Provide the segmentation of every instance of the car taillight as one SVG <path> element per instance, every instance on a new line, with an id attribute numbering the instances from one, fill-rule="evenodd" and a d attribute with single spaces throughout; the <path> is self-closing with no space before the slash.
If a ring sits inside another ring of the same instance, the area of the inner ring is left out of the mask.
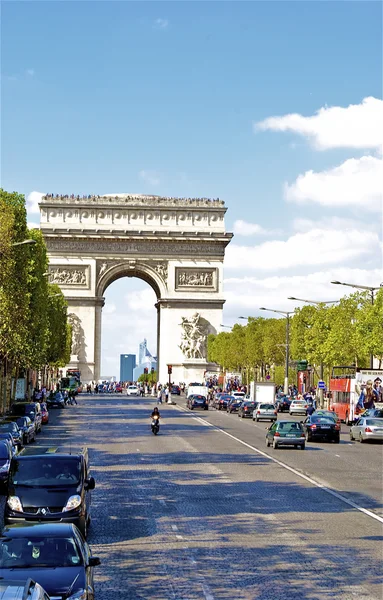
<path id="1" fill-rule="evenodd" d="M 372 433 L 372 429 L 370 427 L 366 427 L 365 429 L 365 433 L 366 432 Z"/>
<path id="2" fill-rule="evenodd" d="M 277 411 L 274 411 L 274 414 L 277 415 Z"/>
<path id="3" fill-rule="evenodd" d="M 301 437 L 305 437 L 305 434 L 302 432 L 300 436 Z"/>
<path id="4" fill-rule="evenodd" d="M 317 426 L 314 424 L 312 426 L 311 424 L 311 429 L 316 429 Z"/>
<path id="5" fill-rule="evenodd" d="M 280 435 L 280 433 L 279 432 L 275 432 L 274 435 L 275 437 L 279 437 Z"/>
<path id="6" fill-rule="evenodd" d="M 247 411 L 249 409 L 246 407 L 244 407 L 244 410 Z"/>
<path id="7" fill-rule="evenodd" d="M 259 411 L 258 409 L 257 414 L 260 414 L 260 410 Z"/>
<path id="8" fill-rule="evenodd" d="M 340 430 L 340 425 L 338 424 L 336 424 L 335 427 L 336 430 Z"/>

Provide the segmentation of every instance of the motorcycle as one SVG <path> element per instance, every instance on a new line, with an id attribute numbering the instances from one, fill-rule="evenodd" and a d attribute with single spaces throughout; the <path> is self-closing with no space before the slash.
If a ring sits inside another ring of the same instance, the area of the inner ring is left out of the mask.
<path id="1" fill-rule="evenodd" d="M 160 426 L 159 423 L 159 418 L 156 414 L 152 419 L 151 428 L 153 434 L 156 435 L 158 434 Z"/>

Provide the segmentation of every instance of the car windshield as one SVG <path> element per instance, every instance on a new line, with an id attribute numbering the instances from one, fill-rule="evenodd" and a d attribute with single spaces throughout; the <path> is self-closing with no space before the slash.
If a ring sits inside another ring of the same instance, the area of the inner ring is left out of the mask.
<path id="1" fill-rule="evenodd" d="M 259 408 L 265 410 L 274 410 L 274 405 L 270 404 L 261 404 Z"/>
<path id="2" fill-rule="evenodd" d="M 74 538 L 53 538 L 28 536 L 21 538 L 2 538 L 0 549 L 0 568 L 12 568 L 55 567 L 75 567 L 82 564 L 82 557 L 78 550 Z"/>
<path id="3" fill-rule="evenodd" d="M 13 432 L 17 431 L 17 427 L 15 423 L 11 422 L 13 423 L 0 423 L 0 431 L 5 432 Z"/>
<path id="4" fill-rule="evenodd" d="M 375 426 L 379 427 L 379 426 L 383 428 L 383 419 L 367 419 L 366 421 L 366 425 L 369 426 Z"/>
<path id="5" fill-rule="evenodd" d="M 300 423 L 294 422 L 280 422 L 277 427 L 278 431 L 285 432 L 293 432 L 297 431 L 301 432 L 302 430 Z"/>
<path id="6" fill-rule="evenodd" d="M 34 457 L 33 460 L 14 460 L 11 467 L 10 479 L 13 484 L 33 487 L 60 486 L 76 485 L 79 483 L 80 469 L 80 463 L 78 460 L 65 458 L 52 460 L 49 456 L 43 457 Z"/>
<path id="7" fill-rule="evenodd" d="M 321 424 L 321 423 L 326 424 L 333 424 L 333 419 L 329 417 L 325 416 L 314 416 L 311 418 L 311 422 Z"/>

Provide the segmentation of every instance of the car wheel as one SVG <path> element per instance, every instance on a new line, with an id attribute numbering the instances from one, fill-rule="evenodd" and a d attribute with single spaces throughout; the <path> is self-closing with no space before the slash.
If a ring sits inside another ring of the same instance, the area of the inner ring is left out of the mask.
<path id="1" fill-rule="evenodd" d="M 242 413 L 241 418 L 244 418 L 245 417 L 244 413 Z"/>
<path id="2" fill-rule="evenodd" d="M 361 432 L 359 435 L 359 441 L 360 443 L 364 443 L 365 440 L 363 438 Z"/>
<path id="3" fill-rule="evenodd" d="M 270 440 L 269 442 L 268 438 L 266 438 L 266 446 L 269 447 L 270 447 Z"/>
<path id="4" fill-rule="evenodd" d="M 274 440 L 272 445 L 273 449 L 278 449 L 278 445 L 275 440 Z"/>
<path id="5" fill-rule="evenodd" d="M 293 413 L 289 412 L 290 416 L 292 416 L 292 414 Z"/>
<path id="6" fill-rule="evenodd" d="M 254 423 L 255 419 L 255 418 L 253 417 L 252 419 Z"/>
<path id="7" fill-rule="evenodd" d="M 349 435 L 350 436 L 350 440 L 353 441 L 354 441 L 354 438 L 351 429 Z"/>
<path id="8" fill-rule="evenodd" d="M 305 444 L 301 444 L 300 447 L 301 450 L 305 450 Z"/>
<path id="9" fill-rule="evenodd" d="M 340 441 L 340 437 L 339 436 L 334 439 L 335 443 L 338 443 L 339 445 Z"/>
<path id="10" fill-rule="evenodd" d="M 259 418 L 257 416 L 256 421 L 257 422 L 259 422 Z"/>

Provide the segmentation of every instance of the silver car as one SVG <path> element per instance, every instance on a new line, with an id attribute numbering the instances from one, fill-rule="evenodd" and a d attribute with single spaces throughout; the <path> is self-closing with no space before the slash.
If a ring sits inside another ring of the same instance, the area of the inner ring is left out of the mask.
<path id="1" fill-rule="evenodd" d="M 25 583 L 22 581 L 5 581 L 0 583 L 0 600 L 50 600 L 49 596 L 39 584 L 34 582 L 32 579 L 28 579 Z"/>
<path id="2" fill-rule="evenodd" d="M 290 405 L 289 409 L 289 413 L 290 415 L 297 414 L 302 414 L 306 415 L 308 406 L 308 403 L 304 400 L 293 400 Z"/>
<path id="3" fill-rule="evenodd" d="M 257 403 L 253 411 L 253 421 L 265 420 L 276 421 L 277 419 L 277 412 L 276 408 L 273 404 L 267 403 Z"/>
<path id="4" fill-rule="evenodd" d="M 383 441 L 383 418 L 369 418 L 362 417 L 350 428 L 350 439 L 352 440 L 356 439 L 362 442 L 369 440 L 376 440 Z"/>

